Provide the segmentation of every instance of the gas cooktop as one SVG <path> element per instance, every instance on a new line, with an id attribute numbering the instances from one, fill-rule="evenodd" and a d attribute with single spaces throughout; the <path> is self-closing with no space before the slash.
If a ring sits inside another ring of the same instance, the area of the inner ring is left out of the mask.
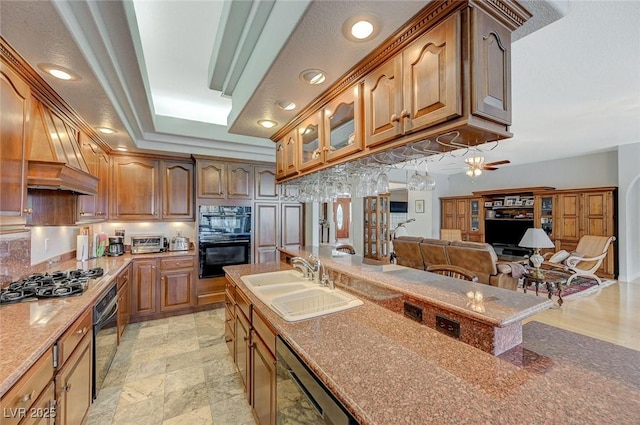
<path id="1" fill-rule="evenodd" d="M 84 292 L 90 279 L 102 276 L 104 272 L 102 268 L 98 267 L 93 269 L 85 270 L 56 271 L 49 274 L 32 274 L 20 280 L 10 283 L 6 288 L 0 289 L 0 304 L 6 304 L 43 299 L 57 298 L 80 295 Z"/>

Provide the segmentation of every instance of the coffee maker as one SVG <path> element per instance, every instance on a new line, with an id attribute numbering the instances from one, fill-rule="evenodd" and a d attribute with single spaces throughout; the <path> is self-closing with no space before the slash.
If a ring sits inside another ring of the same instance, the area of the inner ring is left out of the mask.
<path id="1" fill-rule="evenodd" d="M 109 256 L 118 256 L 124 254 L 124 236 L 114 236 L 108 238 L 109 240 L 108 248 L 106 254 Z"/>

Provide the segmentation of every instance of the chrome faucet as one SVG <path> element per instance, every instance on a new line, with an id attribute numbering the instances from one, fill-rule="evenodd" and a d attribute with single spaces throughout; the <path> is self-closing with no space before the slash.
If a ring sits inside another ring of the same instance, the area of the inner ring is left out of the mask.
<path id="1" fill-rule="evenodd" d="M 324 265 L 318 257 L 312 254 L 309 258 L 313 261 L 315 265 L 314 270 L 316 274 L 315 277 L 315 282 L 321 286 L 328 287 L 331 289 L 335 289 L 334 282 L 329 277 L 326 272 L 326 269 Z"/>
<path id="2" fill-rule="evenodd" d="M 301 257 L 298 256 L 291 259 L 291 264 L 294 269 L 299 269 L 303 275 L 304 279 L 313 280 L 314 276 L 314 268 L 309 261 Z"/>

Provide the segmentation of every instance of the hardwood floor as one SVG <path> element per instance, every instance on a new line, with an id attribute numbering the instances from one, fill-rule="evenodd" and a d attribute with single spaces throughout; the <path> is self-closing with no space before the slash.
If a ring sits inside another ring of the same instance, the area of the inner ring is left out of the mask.
<path id="1" fill-rule="evenodd" d="M 566 300 L 561 307 L 555 307 L 533 316 L 524 322 L 537 321 L 560 328 L 585 335 L 640 351 L 640 279 L 630 282 L 617 282 L 594 293 L 581 298 Z"/>

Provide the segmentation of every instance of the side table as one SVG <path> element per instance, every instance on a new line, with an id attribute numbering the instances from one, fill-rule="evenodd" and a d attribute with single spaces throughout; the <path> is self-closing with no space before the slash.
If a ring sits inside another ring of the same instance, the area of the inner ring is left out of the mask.
<path id="1" fill-rule="evenodd" d="M 562 306 L 563 302 L 562 297 L 562 287 L 567 281 L 568 276 L 558 272 L 546 270 L 540 270 L 541 276 L 536 277 L 533 270 L 528 270 L 524 273 L 523 290 L 526 293 L 528 285 L 535 284 L 536 292 L 537 297 L 540 283 L 546 285 L 549 299 L 552 299 L 553 289 L 557 287 L 558 305 Z"/>

